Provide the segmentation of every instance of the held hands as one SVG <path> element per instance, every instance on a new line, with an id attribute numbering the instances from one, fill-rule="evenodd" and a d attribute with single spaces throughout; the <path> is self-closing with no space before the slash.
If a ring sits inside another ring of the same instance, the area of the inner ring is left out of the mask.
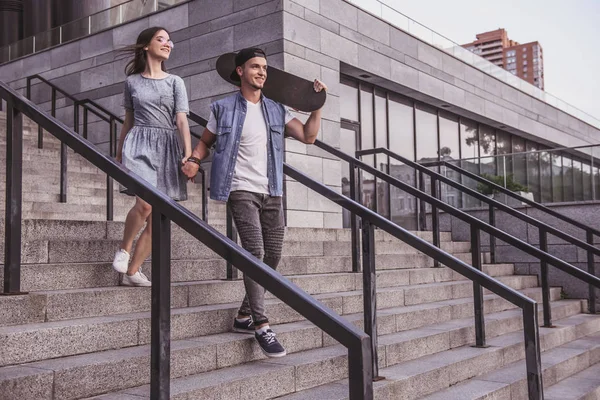
<path id="1" fill-rule="evenodd" d="M 182 161 L 183 166 L 182 167 L 182 171 L 187 178 L 193 182 L 195 182 L 195 176 L 196 176 L 198 172 L 200 167 L 199 162 L 195 162 L 196 159 L 192 157 L 194 161 L 188 159 L 191 157 L 184 157 Z"/>

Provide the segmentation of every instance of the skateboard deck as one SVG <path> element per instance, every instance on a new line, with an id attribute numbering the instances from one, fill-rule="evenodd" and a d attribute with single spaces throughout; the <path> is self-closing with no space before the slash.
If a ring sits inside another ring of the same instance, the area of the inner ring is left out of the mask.
<path id="1" fill-rule="evenodd" d="M 315 92 L 313 86 L 314 82 L 299 77 L 271 66 L 268 66 L 267 73 L 267 78 L 262 90 L 264 95 L 271 99 L 294 109 L 306 112 L 311 112 L 319 109 L 324 105 L 326 98 L 326 93 L 324 90 L 320 92 Z M 225 53 L 218 58 L 216 65 L 217 70 L 220 76 L 228 82 L 236 86 L 240 87 L 240 82 L 232 80 L 230 76 L 231 72 L 235 70 L 235 59 L 236 53 Z"/>

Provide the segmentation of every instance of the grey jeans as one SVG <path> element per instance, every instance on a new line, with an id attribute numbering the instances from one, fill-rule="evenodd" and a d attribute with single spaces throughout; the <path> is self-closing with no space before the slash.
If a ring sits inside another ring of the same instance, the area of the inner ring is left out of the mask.
<path id="1" fill-rule="evenodd" d="M 281 258 L 285 228 L 282 204 L 282 197 L 273 196 L 245 191 L 234 191 L 229 194 L 228 204 L 240 238 L 242 247 L 275 270 Z M 246 291 L 246 295 L 239 310 L 239 314 L 253 317 L 255 325 L 260 325 L 269 322 L 265 312 L 264 298 L 266 290 L 256 282 L 244 275 L 244 283 Z"/>

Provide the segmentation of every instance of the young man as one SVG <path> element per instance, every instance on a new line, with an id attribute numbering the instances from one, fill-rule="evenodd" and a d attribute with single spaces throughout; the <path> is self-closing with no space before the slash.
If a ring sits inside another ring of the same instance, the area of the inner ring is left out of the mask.
<path id="1" fill-rule="evenodd" d="M 282 207 L 283 183 L 283 159 L 284 133 L 306 144 L 313 144 L 320 128 L 321 110 L 313 111 L 305 124 L 294 118 L 284 106 L 265 97 L 261 90 L 267 78 L 267 61 L 265 53 L 260 48 L 247 48 L 240 51 L 235 58 L 236 68 L 231 73 L 231 79 L 241 82 L 241 91 L 211 104 L 211 114 L 206 128 L 192 155 L 183 167 L 183 171 L 190 180 L 197 174 L 200 160 L 209 155 L 209 149 L 216 143 L 212 164 L 210 195 L 213 200 L 226 201 L 231 212 L 244 249 L 275 270 L 280 260 L 285 228 Z M 265 289 L 244 275 L 246 294 L 233 325 L 233 331 L 254 333 L 263 353 L 269 357 L 282 357 L 287 353 L 269 326 L 269 320 L 265 314 L 264 299 Z M 321 81 L 315 79 L 314 90 L 318 92 L 328 89 Z"/>

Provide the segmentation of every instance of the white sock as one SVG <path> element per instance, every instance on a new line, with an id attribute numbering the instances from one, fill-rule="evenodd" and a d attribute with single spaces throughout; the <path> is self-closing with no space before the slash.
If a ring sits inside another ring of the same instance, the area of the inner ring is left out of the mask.
<path id="1" fill-rule="evenodd" d="M 243 322 L 248 320 L 251 318 L 248 316 L 246 317 L 244 317 L 240 319 L 241 318 L 236 318 L 236 321 L 241 322 Z"/>
<path id="2" fill-rule="evenodd" d="M 269 325 L 266 325 L 261 328 L 256 330 L 256 333 L 260 335 L 264 333 L 266 333 L 267 330 L 271 329 Z"/>

